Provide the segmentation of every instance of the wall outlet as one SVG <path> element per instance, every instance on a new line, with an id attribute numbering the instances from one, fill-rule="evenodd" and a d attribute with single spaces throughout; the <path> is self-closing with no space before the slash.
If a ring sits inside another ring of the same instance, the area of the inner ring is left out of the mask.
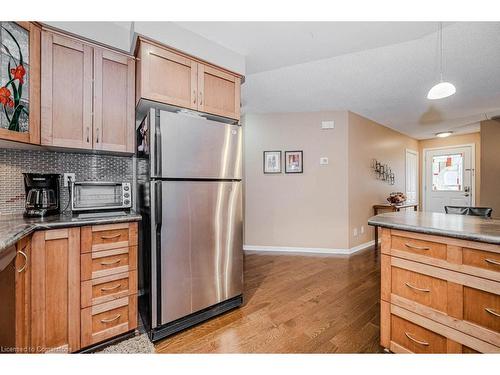
<path id="1" fill-rule="evenodd" d="M 328 165 L 329 163 L 329 158 L 327 157 L 320 157 L 320 165 Z"/>
<path id="2" fill-rule="evenodd" d="M 354 228 L 353 233 L 354 237 L 358 236 L 358 229 L 356 228 Z"/>
<path id="3" fill-rule="evenodd" d="M 361 226 L 360 229 L 360 233 L 363 234 L 365 230 L 364 226 Z"/>
<path id="4" fill-rule="evenodd" d="M 75 182 L 75 173 L 64 173 L 63 176 L 63 186 L 66 187 L 68 186 L 68 182 L 70 178 L 72 182 Z"/>

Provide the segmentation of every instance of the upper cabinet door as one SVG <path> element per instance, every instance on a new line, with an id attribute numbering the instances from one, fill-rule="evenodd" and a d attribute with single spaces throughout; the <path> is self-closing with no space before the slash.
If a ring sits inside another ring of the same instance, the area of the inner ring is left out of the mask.
<path id="1" fill-rule="evenodd" d="M 239 120 L 240 116 L 240 94 L 241 78 L 227 73 L 209 66 L 200 63 L 198 66 L 198 90 L 199 94 L 198 101 L 198 110 L 209 113 L 230 118 Z"/>
<path id="2" fill-rule="evenodd" d="M 107 50 L 94 48 L 94 128 L 93 149 L 122 152 L 134 152 L 134 121 L 135 67 L 135 61 L 130 57 Z"/>
<path id="3" fill-rule="evenodd" d="M 16 22 L 0 21 L 0 139 L 36 144 L 40 144 L 40 39 L 41 29 L 37 24 L 29 22 Z"/>
<path id="4" fill-rule="evenodd" d="M 138 87 L 140 88 L 138 96 L 143 98 L 186 108 L 197 109 L 197 63 L 190 59 L 170 51 L 142 41 L 140 41 L 140 67 Z"/>
<path id="5" fill-rule="evenodd" d="M 56 146 L 85 149 L 92 149 L 92 47 L 73 39 L 64 37 L 58 34 L 42 31 L 42 68 L 41 91 L 42 95 L 41 126 L 41 141 L 42 145 Z"/>

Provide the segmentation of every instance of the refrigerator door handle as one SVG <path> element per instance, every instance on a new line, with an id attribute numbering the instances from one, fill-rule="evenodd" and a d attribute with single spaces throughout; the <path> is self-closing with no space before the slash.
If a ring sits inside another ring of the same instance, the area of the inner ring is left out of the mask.
<path id="1" fill-rule="evenodd" d="M 161 239 L 162 217 L 162 181 L 153 181 L 150 186 L 151 196 L 151 312 L 152 326 L 156 327 L 161 317 L 161 286 Z"/>
<path id="2" fill-rule="evenodd" d="M 154 142 L 155 144 L 155 155 L 154 153 L 155 164 L 154 168 L 155 176 L 162 176 L 162 151 L 161 128 L 161 124 L 159 111 L 157 110 L 155 113 L 155 118 L 154 122 L 155 130 L 154 132 L 155 136 Z"/>

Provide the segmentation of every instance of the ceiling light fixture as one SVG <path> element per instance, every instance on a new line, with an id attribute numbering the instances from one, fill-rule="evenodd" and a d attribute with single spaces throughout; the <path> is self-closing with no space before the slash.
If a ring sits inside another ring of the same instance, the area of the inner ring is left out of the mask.
<path id="1" fill-rule="evenodd" d="M 436 136 L 440 138 L 444 138 L 449 136 L 454 132 L 450 131 L 446 131 L 444 132 L 440 132 L 435 134 Z"/>
<path id="2" fill-rule="evenodd" d="M 443 81 L 443 40 L 442 21 L 439 24 L 439 33 L 438 33 L 440 49 L 440 82 L 432 87 L 429 91 L 427 95 L 427 99 L 433 100 L 445 98 L 450 96 L 456 93 L 456 88 L 452 83 Z"/>

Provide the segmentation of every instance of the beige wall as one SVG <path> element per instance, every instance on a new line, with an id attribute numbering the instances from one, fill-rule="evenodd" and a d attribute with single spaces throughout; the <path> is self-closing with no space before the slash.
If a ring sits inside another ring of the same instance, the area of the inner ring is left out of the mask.
<path id="1" fill-rule="evenodd" d="M 481 122 L 481 157 L 480 155 L 482 173 L 481 174 L 481 206 L 493 207 L 493 217 L 500 218 L 500 122 L 491 120 Z"/>
<path id="2" fill-rule="evenodd" d="M 422 169 L 424 153 L 423 150 L 427 148 L 435 148 L 471 144 L 475 144 L 475 202 L 476 206 L 481 204 L 480 192 L 481 188 L 481 169 L 480 155 L 481 145 L 480 132 L 475 133 L 451 136 L 446 138 L 436 138 L 419 141 L 419 183 L 420 191 L 422 188 Z M 420 207 L 422 207 L 423 194 L 420 194 Z"/>
<path id="3" fill-rule="evenodd" d="M 316 248 L 344 249 L 349 247 L 348 231 L 347 166 L 347 112 L 343 111 L 329 112 L 268 114 L 257 115 L 253 114 L 246 115 L 243 120 L 244 135 L 245 225 L 245 245 L 257 246 L 297 247 Z M 304 150 L 304 174 L 285 174 L 283 164 L 283 173 L 277 175 L 263 174 L 263 154 L 264 150 Z M 335 120 L 335 128 L 331 130 L 321 130 L 321 122 L 325 120 Z M 319 165 L 319 157 L 329 157 L 329 165 Z"/>
<path id="4" fill-rule="evenodd" d="M 398 191 L 405 192 L 405 169 L 406 149 L 418 151 L 418 142 L 414 139 L 379 124 L 349 111 L 348 118 L 349 122 L 348 137 L 349 147 L 348 151 L 349 183 L 349 242 L 351 248 L 374 239 L 374 229 L 367 225 L 367 219 L 373 215 L 373 204 L 387 203 L 386 199 L 391 192 Z M 371 168 L 371 161 L 374 158 L 390 166 L 395 175 L 395 185 L 390 185 L 383 181 L 377 180 Z M 358 237 L 353 234 L 354 228 L 358 229 Z M 364 234 L 359 233 L 362 225 L 365 229 Z"/>

